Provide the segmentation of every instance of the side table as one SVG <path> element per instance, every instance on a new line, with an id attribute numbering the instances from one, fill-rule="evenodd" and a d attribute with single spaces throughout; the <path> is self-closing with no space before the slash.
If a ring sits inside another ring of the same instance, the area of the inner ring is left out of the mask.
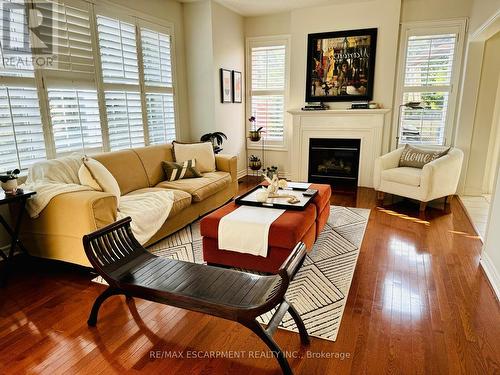
<path id="1" fill-rule="evenodd" d="M 0 256 L 4 261 L 4 273 L 0 280 L 0 286 L 6 285 L 10 263 L 12 262 L 16 246 L 23 252 L 28 253 L 26 249 L 19 239 L 19 234 L 27 199 L 36 194 L 37 192 L 25 190 L 19 190 L 17 194 L 7 194 L 3 191 L 0 191 L 0 206 L 14 204 L 18 205 L 19 212 L 14 224 L 13 229 L 0 213 L 0 222 L 11 238 L 10 248 L 7 256 L 0 249 Z"/>

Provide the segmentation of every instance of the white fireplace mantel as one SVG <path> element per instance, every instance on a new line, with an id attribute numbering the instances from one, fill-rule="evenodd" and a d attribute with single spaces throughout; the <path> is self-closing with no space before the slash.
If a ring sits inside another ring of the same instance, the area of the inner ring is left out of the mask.
<path id="1" fill-rule="evenodd" d="M 297 181 L 307 181 L 308 177 L 309 153 L 309 139 L 314 138 L 337 138 L 360 139 L 361 143 L 358 185 L 365 187 L 373 187 L 373 176 L 374 160 L 382 154 L 383 133 L 386 116 L 392 111 L 388 109 L 380 109 L 352 110 L 347 109 L 343 110 L 333 110 L 311 111 L 292 110 L 288 111 L 293 117 L 291 149 L 290 153 L 291 179 Z"/>

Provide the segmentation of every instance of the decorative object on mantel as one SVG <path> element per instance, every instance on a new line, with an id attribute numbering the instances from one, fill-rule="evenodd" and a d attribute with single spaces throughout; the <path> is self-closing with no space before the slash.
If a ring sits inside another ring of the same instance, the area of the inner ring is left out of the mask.
<path id="1" fill-rule="evenodd" d="M 242 103 L 242 73 L 238 71 L 233 70 L 232 73 L 232 99 L 233 103 Z"/>
<path id="2" fill-rule="evenodd" d="M 249 166 L 252 171 L 259 171 L 262 167 L 262 163 L 259 157 L 255 155 L 252 154 L 249 158 Z"/>
<path id="3" fill-rule="evenodd" d="M 307 74 L 306 81 L 306 102 L 350 101 L 354 98 L 361 100 L 371 100 L 373 95 L 377 32 L 376 28 L 308 34 Z"/>
<path id="4" fill-rule="evenodd" d="M 430 107 L 424 102 L 412 101 L 406 103 L 402 104 L 398 107 L 398 120 L 397 122 L 398 126 L 398 133 L 396 137 L 396 148 L 400 147 L 399 146 L 400 138 L 400 134 L 407 138 L 411 138 L 411 137 L 419 139 L 421 135 L 419 129 L 411 125 L 401 125 L 401 118 L 402 108 L 414 110 L 418 110 L 422 111 Z M 402 127 L 402 129 L 400 132 L 399 129 Z"/>
<path id="5" fill-rule="evenodd" d="M 367 101 L 356 101 L 351 103 L 351 109 L 369 109 L 369 102 Z"/>
<path id="6" fill-rule="evenodd" d="M 325 110 L 329 109 L 329 106 L 322 102 L 318 103 L 309 103 L 302 107 L 301 110 L 306 111 L 321 110 Z"/>
<path id="7" fill-rule="evenodd" d="M 374 102 L 370 102 L 369 105 L 369 109 L 379 109 L 380 107 L 380 105 L 378 103 Z"/>
<path id="8" fill-rule="evenodd" d="M 231 70 L 229 70 L 221 68 L 220 71 L 220 81 L 221 99 L 221 103 L 231 103 L 232 101 L 232 82 L 231 80 L 232 74 Z"/>
<path id="9" fill-rule="evenodd" d="M 219 153 L 223 150 L 220 146 L 223 144 L 224 140 L 227 140 L 227 136 L 222 132 L 216 132 L 212 133 L 208 133 L 201 136 L 200 141 L 203 142 L 211 142 L 213 146 L 214 151 L 214 155 Z"/>
<path id="10" fill-rule="evenodd" d="M 18 182 L 17 184 L 17 179 L 20 172 L 19 168 L 14 170 L 6 171 L 4 174 L 0 175 L 1 186 L 3 190 L 4 190 L 6 194 L 15 194 L 17 190 Z"/>

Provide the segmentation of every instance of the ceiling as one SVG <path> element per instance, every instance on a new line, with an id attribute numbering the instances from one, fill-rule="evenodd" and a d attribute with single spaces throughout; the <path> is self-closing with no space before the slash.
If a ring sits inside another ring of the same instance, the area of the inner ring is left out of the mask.
<path id="1" fill-rule="evenodd" d="M 360 2 L 371 1 L 369 0 L 214 0 L 222 5 L 244 16 L 256 16 L 284 12 L 296 9 L 318 6 L 336 4 L 347 4 L 355 2 Z M 186 3 L 199 1 L 201 0 L 178 0 L 181 2 Z"/>

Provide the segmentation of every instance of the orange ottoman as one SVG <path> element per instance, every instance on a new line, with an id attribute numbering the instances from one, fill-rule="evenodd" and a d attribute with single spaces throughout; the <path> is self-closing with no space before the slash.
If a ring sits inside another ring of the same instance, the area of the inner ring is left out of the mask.
<path id="1" fill-rule="evenodd" d="M 218 226 L 221 218 L 240 207 L 233 202 L 229 203 L 203 218 L 200 224 L 200 231 L 203 238 L 203 256 L 205 261 L 211 264 L 236 267 L 264 272 L 276 273 L 283 262 L 298 242 L 304 242 L 307 248 L 311 249 L 319 233 L 324 226 L 329 215 L 331 190 L 329 185 L 312 184 L 310 188 L 318 190 L 318 194 L 310 204 L 302 211 L 287 211 L 272 223 L 269 232 L 269 245 L 267 257 L 264 257 L 218 249 Z"/>

